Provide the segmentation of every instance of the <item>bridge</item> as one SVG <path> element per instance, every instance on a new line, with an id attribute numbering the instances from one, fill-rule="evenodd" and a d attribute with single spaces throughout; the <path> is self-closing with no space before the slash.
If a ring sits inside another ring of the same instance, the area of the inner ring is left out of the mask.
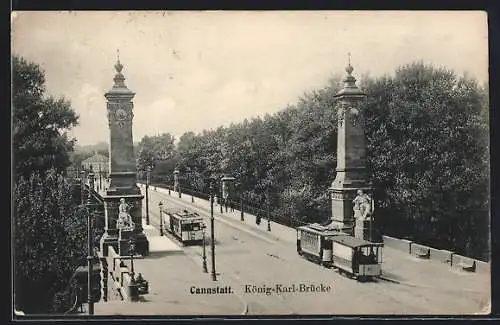
<path id="1" fill-rule="evenodd" d="M 179 195 L 173 192 L 171 187 L 136 187 L 137 175 L 132 138 L 132 100 L 135 94 L 124 85 L 123 67 L 118 58 L 113 88 L 106 93 L 110 136 L 110 154 L 109 183 L 103 183 L 103 177 L 80 188 L 82 199 L 87 196 L 87 204 L 97 210 L 101 220 L 104 211 L 108 222 L 116 219 L 118 202 L 126 195 L 136 208 L 131 214 L 135 227 L 128 235 L 142 239 L 142 255 L 133 255 L 138 251 L 125 248 L 126 240 L 120 240 L 122 233 L 113 223 L 101 242 L 103 252 L 97 251 L 101 267 L 100 272 L 101 302 L 88 304 L 88 313 L 98 315 L 294 315 L 365 315 L 369 314 L 396 315 L 455 315 L 484 314 L 489 312 L 490 292 L 490 265 L 450 252 L 427 247 L 409 241 L 383 236 L 382 275 L 373 281 L 362 283 L 340 274 L 333 268 L 327 268 L 311 262 L 298 255 L 296 248 L 297 237 L 295 228 L 277 223 L 277 216 L 258 224 L 255 219 L 264 216 L 259 212 L 257 217 L 244 211 L 244 219 L 239 211 L 224 211 L 218 205 L 214 210 L 214 238 L 215 268 L 208 257 L 208 269 L 216 271 L 215 278 L 203 268 L 203 247 L 182 245 L 167 233 L 160 233 L 160 201 L 167 210 L 186 210 L 197 213 L 209 224 L 211 209 L 206 195 L 180 195 L 178 172 L 174 171 L 174 183 Z M 366 96 L 355 84 L 356 80 L 352 75 L 353 69 L 349 62 L 343 88 L 335 97 L 337 102 L 338 123 L 336 176 L 328 190 L 331 200 L 331 221 L 337 230 L 349 231 L 354 210 L 353 199 L 364 192 L 373 190 L 366 177 L 366 156 L 362 123 L 356 123 L 358 110 L 354 109 Z M 359 239 L 371 239 L 372 226 L 369 220 L 357 218 L 353 234 Z M 117 231 L 120 237 L 114 237 Z"/>
<path id="2" fill-rule="evenodd" d="M 243 221 L 239 210 L 220 213 L 219 205 L 214 206 L 215 249 L 217 280 L 213 281 L 209 273 L 202 272 L 202 245 L 183 246 L 167 232 L 160 236 L 159 203 L 163 203 L 163 208 L 174 210 L 186 209 L 198 213 L 209 225 L 210 213 L 210 202 L 202 198 L 184 194 L 180 197 L 170 189 L 159 187 L 149 187 L 149 226 L 143 218 L 143 227 L 150 244 L 150 255 L 133 259 L 135 276 L 139 273 L 149 282 L 149 292 L 136 301 L 131 300 L 124 286 L 125 278 L 115 278 L 131 273 L 131 259 L 122 259 L 118 274 L 109 263 L 103 272 L 109 272 L 107 282 L 102 289 L 107 291 L 94 306 L 94 315 L 306 315 L 311 314 L 334 315 L 356 315 L 371 314 L 394 315 L 444 315 L 481 314 L 489 312 L 490 290 L 489 264 L 478 262 L 475 272 L 466 272 L 460 263 L 452 263 L 438 254 L 432 254 L 432 259 L 419 256 L 422 248 L 415 244 L 411 252 L 411 245 L 404 241 L 384 236 L 382 276 L 374 281 L 362 283 L 340 274 L 334 269 L 329 269 L 313 263 L 299 256 L 296 251 L 296 230 L 271 221 L 269 231 L 267 219 L 257 225 L 254 216 L 245 212 Z M 315 292 L 285 292 L 294 285 L 298 288 L 313 285 Z M 92 201 L 99 203 L 99 184 L 95 183 Z M 219 294 L 201 294 L 208 288 L 219 289 Z M 139 184 L 141 191 L 145 196 L 145 185 Z M 208 269 L 211 270 L 210 258 L 207 258 Z M 144 203 L 142 216 L 146 216 Z M 210 256 L 208 244 L 206 255 Z"/>

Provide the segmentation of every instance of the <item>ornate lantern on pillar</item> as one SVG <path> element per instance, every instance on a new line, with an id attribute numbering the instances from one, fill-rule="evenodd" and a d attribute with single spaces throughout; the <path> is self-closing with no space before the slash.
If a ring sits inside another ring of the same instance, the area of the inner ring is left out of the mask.
<path id="1" fill-rule="evenodd" d="M 181 193 L 179 177 L 180 172 L 178 168 L 177 167 L 174 171 L 174 191 L 177 191 L 179 196 L 180 199 L 181 197 Z"/>
<path id="2" fill-rule="evenodd" d="M 223 201 L 226 209 L 226 214 L 228 211 L 228 203 L 230 200 L 230 196 L 233 191 L 232 190 L 234 180 L 235 182 L 235 177 L 225 176 L 221 178 L 222 188 L 222 194 L 221 207 Z"/>

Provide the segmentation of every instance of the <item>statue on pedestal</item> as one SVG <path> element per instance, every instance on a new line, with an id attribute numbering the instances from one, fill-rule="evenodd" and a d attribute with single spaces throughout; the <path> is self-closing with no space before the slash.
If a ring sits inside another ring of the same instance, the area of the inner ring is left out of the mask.
<path id="1" fill-rule="evenodd" d="M 372 200 L 368 194 L 364 193 L 361 189 L 357 191 L 357 195 L 353 201 L 354 207 L 353 206 L 354 214 L 354 218 L 357 220 L 369 220 L 369 219 L 372 214 Z"/>
<path id="2" fill-rule="evenodd" d="M 121 198 L 120 201 L 119 209 L 119 213 L 117 223 L 117 228 L 121 230 L 133 230 L 135 227 L 135 223 L 134 223 L 130 214 L 129 211 L 131 207 L 130 205 L 126 203 L 124 198 Z"/>

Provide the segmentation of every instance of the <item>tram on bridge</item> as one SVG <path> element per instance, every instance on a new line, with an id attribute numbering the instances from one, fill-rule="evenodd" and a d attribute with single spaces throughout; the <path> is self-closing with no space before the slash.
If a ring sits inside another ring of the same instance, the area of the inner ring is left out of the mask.
<path id="1" fill-rule="evenodd" d="M 329 268 L 332 267 L 338 270 L 339 274 L 345 274 L 360 281 L 368 280 L 381 275 L 382 253 L 383 243 L 375 243 L 354 237 L 346 233 L 329 229 L 318 224 L 312 224 L 297 228 L 297 250 L 298 254 L 314 262 Z"/>
<path id="2" fill-rule="evenodd" d="M 193 244 L 201 244 L 203 240 L 203 224 L 204 226 L 203 218 L 198 213 L 185 210 L 173 213 L 165 210 L 163 215 L 164 221 L 163 219 L 164 230 L 170 233 L 184 245 Z"/>

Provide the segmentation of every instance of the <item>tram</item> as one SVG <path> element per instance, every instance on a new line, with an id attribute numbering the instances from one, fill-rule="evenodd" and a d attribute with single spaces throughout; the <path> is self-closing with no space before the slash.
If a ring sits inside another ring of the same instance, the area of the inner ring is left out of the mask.
<path id="1" fill-rule="evenodd" d="M 203 239 L 203 219 L 198 213 L 194 212 L 191 213 L 186 210 L 173 213 L 167 211 L 163 214 L 164 218 L 164 229 L 169 232 L 180 241 L 183 245 L 192 244 L 197 244 L 202 243 Z"/>
<path id="2" fill-rule="evenodd" d="M 382 251 L 383 243 L 374 243 L 354 237 L 346 233 L 329 229 L 318 224 L 312 224 L 303 226 L 297 228 L 297 250 L 298 254 L 316 263 L 329 268 L 333 267 L 341 274 L 345 274 L 360 281 L 371 279 L 374 277 L 381 275 Z"/>
<path id="3" fill-rule="evenodd" d="M 309 224 L 311 225 L 302 226 L 297 228 L 297 250 L 298 254 L 325 267 L 330 267 L 333 265 L 332 252 L 332 240 L 335 235 L 341 234 L 341 232 L 329 230 L 325 227 L 318 224 Z"/>
<path id="4" fill-rule="evenodd" d="M 332 237 L 332 255 L 334 267 L 338 269 L 341 274 L 345 273 L 349 276 L 355 278 L 359 281 L 367 280 L 381 275 L 382 251 L 383 243 L 374 243 L 345 234 L 339 235 Z"/>

